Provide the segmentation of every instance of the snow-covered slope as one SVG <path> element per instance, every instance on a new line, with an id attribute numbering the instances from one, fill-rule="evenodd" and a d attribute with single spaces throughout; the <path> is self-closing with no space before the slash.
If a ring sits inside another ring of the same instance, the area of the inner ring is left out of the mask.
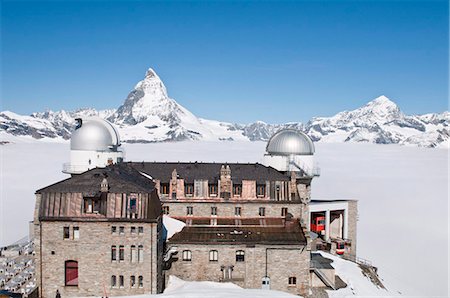
<path id="1" fill-rule="evenodd" d="M 366 142 L 382 144 L 390 144 L 394 143 L 426 147 L 449 147 L 450 123 L 450 113 L 409 116 L 402 113 L 396 104 L 384 96 L 380 96 L 362 107 L 354 110 L 341 112 L 331 117 L 322 117 L 314 118 L 305 125 L 301 123 L 269 124 L 259 121 L 245 125 L 202 119 L 197 117 L 170 97 L 164 84 L 154 70 L 150 68 L 146 73 L 144 79 L 137 83 L 121 106 L 117 109 L 98 111 L 91 109 L 82 109 L 71 112 L 66 111 L 35 113 L 29 116 L 22 116 L 8 111 L 0 112 L 0 131 L 15 136 L 26 136 L 38 139 L 69 139 L 75 122 L 75 118 L 96 115 L 109 120 L 118 126 L 122 138 L 125 142 L 134 143 L 192 140 L 248 140 L 252 141 L 267 140 L 273 133 L 282 128 L 293 127 L 304 131 L 311 136 L 314 141 L 329 142 Z"/>

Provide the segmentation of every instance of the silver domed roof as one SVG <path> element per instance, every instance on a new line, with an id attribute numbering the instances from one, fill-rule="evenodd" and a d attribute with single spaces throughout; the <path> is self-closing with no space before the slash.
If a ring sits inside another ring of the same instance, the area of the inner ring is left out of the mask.
<path id="1" fill-rule="evenodd" d="M 87 117 L 89 118 L 77 119 L 78 123 L 77 128 L 73 132 L 71 138 L 71 150 L 105 151 L 117 151 L 117 147 L 120 146 L 120 140 L 119 135 L 115 127 L 109 122 L 98 117 Z"/>
<path id="2" fill-rule="evenodd" d="M 311 139 L 304 133 L 298 130 L 292 129 L 282 129 L 274 134 L 269 140 L 266 147 L 266 153 L 273 155 L 313 155 L 315 151 L 314 145 Z"/>

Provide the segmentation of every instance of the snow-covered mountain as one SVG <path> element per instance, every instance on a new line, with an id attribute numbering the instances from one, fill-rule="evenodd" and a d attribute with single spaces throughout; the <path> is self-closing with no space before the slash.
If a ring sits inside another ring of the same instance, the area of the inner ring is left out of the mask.
<path id="1" fill-rule="evenodd" d="M 116 109 L 97 111 L 93 109 L 82 109 L 70 112 L 65 111 L 36 113 L 26 116 L 19 115 L 9 111 L 0 112 L 0 135 L 24 136 L 39 139 L 69 139 L 77 117 L 97 115 L 112 122 L 119 128 L 122 139 L 126 142 L 151 142 L 193 140 L 267 140 L 276 131 L 282 128 L 291 127 L 305 131 L 314 141 L 327 142 L 367 142 L 383 144 L 399 144 L 429 147 L 449 147 L 450 133 L 450 113 L 417 115 L 404 115 L 397 105 L 385 96 L 378 97 L 364 106 L 354 110 L 341 112 L 331 117 L 315 117 L 305 125 L 301 123 L 269 124 L 260 121 L 246 125 L 229 123 L 203 119 L 197 117 L 170 97 L 164 84 L 152 68 L 146 72 L 145 78 L 137 84 L 120 107 Z"/>

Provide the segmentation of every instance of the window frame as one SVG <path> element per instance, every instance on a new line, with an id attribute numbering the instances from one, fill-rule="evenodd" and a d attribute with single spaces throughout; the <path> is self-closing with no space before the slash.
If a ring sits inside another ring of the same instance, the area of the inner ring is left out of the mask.
<path id="1" fill-rule="evenodd" d="M 70 228 L 69 226 L 65 226 L 64 228 L 63 226 L 63 239 L 66 240 L 70 240 Z"/>
<path id="2" fill-rule="evenodd" d="M 245 262 L 245 251 L 243 250 L 237 250 L 235 256 L 236 254 L 236 262 Z"/>
<path id="3" fill-rule="evenodd" d="M 79 283 L 78 281 L 79 275 L 79 270 L 78 261 L 72 260 L 66 260 L 64 264 L 65 286 L 68 287 L 78 287 Z M 70 280 L 68 280 L 68 275 L 70 272 L 71 271 L 68 272 L 68 269 L 73 271 L 76 277 Z M 71 266 L 70 265 L 71 263 L 76 264 Z M 71 282 L 75 280 L 77 280 L 75 282 L 71 283 Z"/>
<path id="4" fill-rule="evenodd" d="M 259 213 L 258 211 L 259 216 L 264 217 L 265 215 L 265 207 L 259 207 Z"/>
<path id="5" fill-rule="evenodd" d="M 183 250 L 182 253 L 182 260 L 187 262 L 191 262 L 192 260 L 192 251 L 190 250 Z"/>
<path id="6" fill-rule="evenodd" d="M 208 184 L 208 193 L 209 197 L 217 197 L 218 195 L 218 184 Z"/>
<path id="7" fill-rule="evenodd" d="M 209 261 L 212 262 L 218 262 L 218 251 L 216 250 L 210 250 L 209 253 Z"/>
<path id="8" fill-rule="evenodd" d="M 295 276 L 292 276 L 288 278 L 288 285 L 291 286 L 296 286 L 297 284 L 297 280 Z"/>
<path id="9" fill-rule="evenodd" d="M 233 194 L 233 196 L 242 196 L 242 184 L 233 184 L 233 190 L 232 188 Z"/>
<path id="10" fill-rule="evenodd" d="M 118 261 L 120 262 L 124 262 L 125 260 L 125 249 L 124 245 L 120 245 L 119 248 L 119 256 Z"/>

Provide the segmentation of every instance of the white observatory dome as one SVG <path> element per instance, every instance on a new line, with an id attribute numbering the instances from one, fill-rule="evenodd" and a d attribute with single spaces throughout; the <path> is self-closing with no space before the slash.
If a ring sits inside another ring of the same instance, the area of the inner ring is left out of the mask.
<path id="1" fill-rule="evenodd" d="M 298 130 L 292 129 L 282 129 L 274 134 L 269 140 L 267 144 L 266 149 L 267 154 L 272 155 L 313 155 L 315 151 L 314 145 L 311 139 L 304 133 Z"/>
<path id="2" fill-rule="evenodd" d="M 70 144 L 71 149 L 70 156 L 70 163 L 63 164 L 63 172 L 70 174 L 78 174 L 97 167 L 101 168 L 109 165 L 122 162 L 124 157 L 124 152 L 119 149 L 121 144 L 119 134 L 115 127 L 109 122 L 98 117 L 86 117 L 88 118 L 77 119 L 77 125 L 75 129 L 72 133 Z"/>
<path id="3" fill-rule="evenodd" d="M 120 146 L 120 140 L 118 132 L 111 123 L 103 119 L 96 117 L 88 117 L 90 118 L 77 119 L 78 123 L 77 127 L 71 137 L 71 150 L 100 151 L 117 151 L 117 147 Z"/>

